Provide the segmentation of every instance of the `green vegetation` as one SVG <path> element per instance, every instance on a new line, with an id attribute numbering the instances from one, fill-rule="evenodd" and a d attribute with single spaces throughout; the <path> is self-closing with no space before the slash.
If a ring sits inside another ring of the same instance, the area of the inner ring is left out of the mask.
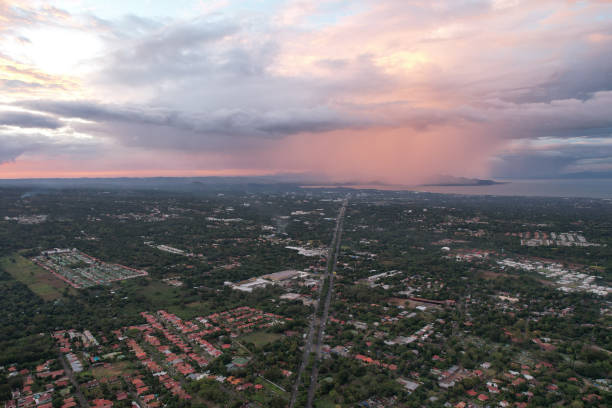
<path id="1" fill-rule="evenodd" d="M 9 399 L 11 390 L 22 389 L 27 375 L 8 375 L 9 366 L 22 371 L 49 362 L 49 370 L 61 369 L 57 360 L 61 339 L 68 339 L 69 350 L 85 365 L 78 377 L 85 399 L 106 398 L 121 408 L 130 404 L 117 395 L 136 391 L 136 376 L 166 407 L 239 407 L 251 401 L 261 407 L 286 407 L 301 360 L 305 333 L 314 312 L 312 301 L 328 289 L 331 281 L 318 279 L 330 265 L 324 257 L 301 255 L 285 246 L 320 248 L 330 243 L 344 190 L 226 191 L 194 194 L 136 191 L 69 190 L 27 196 L 21 189 L 5 189 L 0 196 L 0 362 L 0 398 Z M 610 385 L 612 338 L 610 327 L 610 296 L 586 290 L 594 286 L 609 287 L 612 274 L 612 206 L 606 200 L 449 196 L 403 192 L 360 191 L 353 194 L 347 209 L 321 358 L 315 398 L 317 407 L 353 407 L 361 403 L 382 407 L 453 406 L 460 402 L 479 403 L 473 393 L 485 395 L 493 406 L 504 400 L 530 406 L 611 406 Z M 99 259 L 148 271 L 148 276 L 74 290 L 28 260 L 51 248 L 75 248 Z M 232 290 L 227 284 L 287 269 L 306 270 L 310 276 L 247 292 Z M 528 231 L 530 236 L 566 232 L 578 233 L 599 246 L 522 245 L 520 240 Z M 235 323 L 204 322 L 208 316 L 246 306 L 259 310 L 246 321 Z M 556 276 L 546 276 L 537 268 L 511 267 L 512 263 L 530 265 L 550 265 L 583 277 L 563 287 Z M 192 397 L 189 401 L 174 394 L 142 361 L 153 360 Z M 161 329 L 151 329 L 141 312 L 153 315 L 161 309 L 178 316 L 185 326 L 163 321 Z M 316 355 L 310 354 L 297 404 L 303 405 Z M 43 222 L 25 225 L 2 216 L 49 214 Z M 200 380 L 191 380 L 166 358 L 188 361 Z M 217 358 L 192 341 L 195 333 L 222 353 Z M 63 403 L 60 396 L 76 396 L 69 383 L 52 396 L 56 407 Z M 147 355 L 147 360 L 137 358 L 128 339 L 133 339 Z M 180 248 L 185 254 L 174 254 L 158 249 L 157 244 Z M 44 390 L 44 380 L 35 380 L 32 390 Z M 267 323 L 277 318 L 284 324 L 259 325 L 264 315 Z M 86 329 L 97 339 L 97 345 L 86 340 Z M 207 361 L 193 360 L 192 351 Z M 185 352 L 178 339 L 192 349 Z M 50 335 L 65 330 L 57 339 Z M 171 331 L 171 341 L 162 329 Z M 490 383 L 499 381 L 499 391 Z"/>
<path id="2" fill-rule="evenodd" d="M 259 348 L 265 345 L 273 342 L 280 339 L 282 336 L 277 333 L 263 332 L 259 331 L 261 332 L 256 332 L 248 334 L 239 338 L 239 341 L 243 344 L 251 343 L 255 345 L 255 347 Z"/>
<path id="3" fill-rule="evenodd" d="M 29 368 L 33 367 L 33 363 L 42 360 L 49 358 L 56 357 L 57 353 L 52 339 L 48 336 L 44 334 L 40 334 L 19 338 L 21 339 L 0 342 L 0 366 L 4 366 L 8 364 L 15 363 L 22 365 Z"/>
<path id="4" fill-rule="evenodd" d="M 0 268 L 7 272 L 17 280 L 28 286 L 29 289 L 46 301 L 54 300 L 62 297 L 62 293 L 70 286 L 49 272 L 38 266 L 19 254 L 14 254 L 0 258 Z"/>
<path id="5" fill-rule="evenodd" d="M 123 375 L 129 375 L 137 371 L 137 367 L 131 363 L 127 362 L 118 362 L 107 368 L 102 366 L 96 367 L 91 369 L 91 375 L 98 380 L 111 378 L 116 377 Z"/>

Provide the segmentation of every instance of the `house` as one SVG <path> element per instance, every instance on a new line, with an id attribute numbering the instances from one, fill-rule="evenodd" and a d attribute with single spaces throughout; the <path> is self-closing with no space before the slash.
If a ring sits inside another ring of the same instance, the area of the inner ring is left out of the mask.
<path id="1" fill-rule="evenodd" d="M 145 387 L 137 388 L 136 392 L 139 396 L 147 392 L 149 389 L 148 387 L 144 386 Z"/>
<path id="2" fill-rule="evenodd" d="M 411 393 L 415 391 L 419 386 L 420 384 L 416 382 L 403 378 L 398 378 L 397 381 L 404 386 L 404 387 L 407 391 Z"/>
<path id="3" fill-rule="evenodd" d="M 113 406 L 113 402 L 108 400 L 102 399 L 94 399 L 94 400 L 90 402 L 90 405 L 95 408 L 110 408 Z"/>
<path id="4" fill-rule="evenodd" d="M 535 338 L 531 340 L 543 350 L 546 351 L 553 351 L 557 348 L 554 345 L 547 343 L 542 342 L 540 339 Z"/>
<path id="5" fill-rule="evenodd" d="M 65 400 L 64 399 L 64 403 L 61 408 L 71 408 L 77 406 L 77 404 L 73 397 L 69 399 Z"/>
<path id="6" fill-rule="evenodd" d="M 151 394 L 149 394 L 141 397 L 142 401 L 145 401 L 143 402 L 148 403 L 154 400 L 155 399 L 155 395 Z"/>
<path id="7" fill-rule="evenodd" d="M 589 394 L 582 398 L 582 399 L 587 402 L 591 403 L 595 401 L 599 401 L 603 398 L 599 395 L 595 394 Z"/>
<path id="8" fill-rule="evenodd" d="M 350 322 L 356 329 L 361 330 L 367 330 L 368 326 L 367 323 L 363 322 L 355 321 L 351 321 L 353 322 Z"/>

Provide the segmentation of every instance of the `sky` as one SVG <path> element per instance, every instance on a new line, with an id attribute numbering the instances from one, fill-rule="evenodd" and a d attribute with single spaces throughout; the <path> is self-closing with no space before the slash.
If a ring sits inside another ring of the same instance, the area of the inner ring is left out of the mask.
<path id="1" fill-rule="evenodd" d="M 486 178 L 561 178 L 579 175 L 612 177 L 612 0 L 103 0 L 0 0 L 0 178 L 257 175 L 284 174 L 336 182 L 411 184 L 431 180 L 440 175 Z"/>

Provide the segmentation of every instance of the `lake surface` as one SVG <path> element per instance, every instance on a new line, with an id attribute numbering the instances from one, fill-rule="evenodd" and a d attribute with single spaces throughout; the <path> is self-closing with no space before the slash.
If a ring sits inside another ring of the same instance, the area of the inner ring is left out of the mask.
<path id="1" fill-rule="evenodd" d="M 503 180 L 506 184 L 500 184 L 480 186 L 413 186 L 391 185 L 357 185 L 335 186 L 309 186 L 313 187 L 342 187 L 356 189 L 369 189 L 403 191 L 418 191 L 447 194 L 488 195 L 515 196 L 573 197 L 606 198 L 612 199 L 612 179 L 575 179 L 571 180 L 549 179 L 539 179 L 535 180 Z"/>

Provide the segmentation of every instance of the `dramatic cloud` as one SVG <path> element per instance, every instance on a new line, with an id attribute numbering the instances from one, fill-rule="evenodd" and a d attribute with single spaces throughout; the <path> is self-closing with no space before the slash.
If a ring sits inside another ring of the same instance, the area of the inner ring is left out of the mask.
<path id="1" fill-rule="evenodd" d="M 64 160 L 69 159 L 74 156 L 81 157 L 90 157 L 96 153 L 104 150 L 104 146 L 97 142 L 85 138 L 75 137 L 59 137 L 49 136 L 39 133 L 20 132 L 18 133 L 7 130 L 0 129 L 0 164 L 9 162 L 13 162 L 19 157 L 26 155 L 35 155 L 40 153 L 49 154 L 56 157 L 60 157 Z"/>
<path id="2" fill-rule="evenodd" d="M 519 178 L 546 177 L 565 177 L 573 175 L 592 175 L 606 174 L 612 177 L 612 138 L 607 137 L 599 138 L 575 138 L 569 143 L 557 139 L 553 140 L 547 138 L 525 141 L 519 141 L 507 151 L 496 159 L 491 173 L 495 176 L 501 176 Z"/>
<path id="3" fill-rule="evenodd" d="M 225 109 L 209 112 L 189 113 L 161 108 L 113 106 L 81 101 L 23 101 L 19 106 L 34 110 L 53 114 L 69 119 L 82 119 L 89 122 L 72 126 L 77 129 L 104 134 L 123 143 L 134 145 L 163 147 L 176 149 L 211 148 L 221 142 L 229 147 L 247 143 L 257 143 L 267 139 L 276 139 L 303 132 L 323 132 L 340 129 L 364 127 L 368 124 L 362 119 L 356 117 L 351 118 L 339 111 L 334 112 L 322 107 L 268 111 L 229 110 Z M 181 138 L 168 138 L 169 131 Z M 114 131 L 108 132 L 110 126 Z M 148 135 L 141 138 L 139 134 Z"/>
<path id="4" fill-rule="evenodd" d="M 292 0 L 269 3 L 230 1 L 203 6 L 199 1 L 181 11 L 160 3 L 150 7 L 101 5 L 84 10 L 66 0 L 49 5 L 44 2 L 3 2 L 0 7 L 3 54 L 0 60 L 0 102 L 11 109 L 0 112 L 0 124 L 16 133 L 0 149 L 5 171 L 20 172 L 28 159 L 43 162 L 61 149 L 75 168 L 82 172 L 82 156 L 98 148 L 99 159 L 90 171 L 103 171 L 104 163 L 130 174 L 140 171 L 178 172 L 240 170 L 247 172 L 324 172 L 331 180 L 376 180 L 397 183 L 415 182 L 441 172 L 464 176 L 556 177 L 571 173 L 607 169 L 611 155 L 608 143 L 612 133 L 612 25 L 600 16 L 612 14 L 612 3 L 603 1 L 513 0 L 428 1 L 406 0 L 316 1 Z M 35 127 L 43 138 L 23 136 Z M 81 147 L 71 152 L 64 147 L 75 144 Z"/>
<path id="5" fill-rule="evenodd" d="M 53 117 L 37 114 L 15 111 L 6 111 L 4 112 L 0 111 L 0 126 L 13 126 L 23 128 L 39 128 L 56 129 L 63 126 L 62 122 Z"/>

